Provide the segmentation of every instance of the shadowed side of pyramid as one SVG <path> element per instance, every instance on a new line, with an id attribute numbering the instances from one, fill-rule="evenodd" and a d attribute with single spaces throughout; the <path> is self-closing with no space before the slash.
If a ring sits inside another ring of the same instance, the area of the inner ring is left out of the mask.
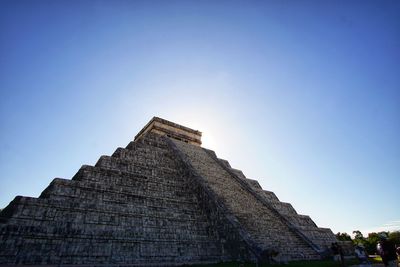
<path id="1" fill-rule="evenodd" d="M 306 216 L 298 215 L 291 206 L 290 204 L 281 202 L 276 198 L 270 201 L 267 196 L 268 192 L 263 191 L 256 181 L 247 179 L 244 176 L 240 171 L 231 168 L 227 161 L 218 159 L 213 151 L 194 146 L 178 141 L 173 141 L 177 148 L 182 151 L 186 159 L 206 182 L 213 192 L 217 194 L 221 202 L 228 211 L 235 216 L 240 225 L 250 236 L 250 240 L 254 241 L 261 252 L 260 258 L 264 251 L 271 251 L 278 252 L 282 260 L 319 259 L 329 247 L 332 242 L 336 241 L 335 237 L 330 230 L 319 229 L 311 219 L 305 220 Z M 313 236 L 309 233 L 318 233 L 318 236 Z"/>
<path id="2" fill-rule="evenodd" d="M 0 264 L 98 264 L 155 265 L 177 265 L 239 260 L 248 261 L 264 260 L 267 252 L 276 251 L 288 260 L 299 259 L 317 259 L 321 257 L 321 253 L 335 238 L 330 230 L 318 228 L 308 216 L 298 215 L 290 204 L 280 202 L 272 192 L 263 191 L 256 181 L 248 179 L 239 171 L 232 168 L 227 161 L 221 160 L 211 151 L 201 148 L 201 132 L 155 117 L 154 117 L 125 148 L 119 148 L 110 156 L 102 156 L 94 166 L 83 165 L 71 180 L 55 178 L 38 198 L 17 196 L 0 214 Z"/>
<path id="3" fill-rule="evenodd" d="M 314 244 L 319 251 L 324 252 L 330 249 L 331 244 L 338 241 L 337 240 L 331 229 L 318 227 L 312 219 L 307 215 L 298 214 L 290 203 L 281 202 L 273 192 L 267 190 L 263 190 L 257 180 L 249 179 L 240 170 L 232 168 L 227 160 L 221 159 L 217 158 L 231 174 L 245 181 L 258 196 L 261 197 L 269 208 L 278 212 L 280 216 L 284 217 L 285 220 L 302 235 L 309 239 L 310 242 Z"/>

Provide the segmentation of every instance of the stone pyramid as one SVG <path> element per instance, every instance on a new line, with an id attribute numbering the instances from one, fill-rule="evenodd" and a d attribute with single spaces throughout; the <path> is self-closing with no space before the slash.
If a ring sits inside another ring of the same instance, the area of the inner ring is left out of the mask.
<path id="1" fill-rule="evenodd" d="M 171 122 L 160 118 L 154 117 L 125 148 L 119 148 L 110 156 L 101 156 L 95 166 L 83 165 L 71 180 L 55 178 L 38 198 L 17 196 L 0 214 L 0 264 L 44 264 L 96 266 L 128 266 L 201 264 L 225 261 L 268 261 L 272 256 L 287 260 L 320 259 L 332 242 L 337 240 L 330 229 L 318 228 L 309 216 L 297 214 L 291 205 L 280 201 L 273 192 L 263 190 L 257 181 L 246 178 L 240 170 L 232 168 L 226 160 L 219 159 L 213 151 L 201 147 L 201 132 Z"/>

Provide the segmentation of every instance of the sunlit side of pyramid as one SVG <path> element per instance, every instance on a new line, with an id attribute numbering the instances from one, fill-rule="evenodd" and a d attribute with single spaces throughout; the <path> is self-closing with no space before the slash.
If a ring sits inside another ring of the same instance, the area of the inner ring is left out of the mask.
<path id="1" fill-rule="evenodd" d="M 136 266 L 143 265 L 175 265 L 232 261 L 266 261 L 271 252 L 279 252 L 279 257 L 289 260 L 321 258 L 335 238 L 330 229 L 318 228 L 309 216 L 297 214 L 291 205 L 280 201 L 273 192 L 263 190 L 257 181 L 246 178 L 241 171 L 232 168 L 226 160 L 219 159 L 213 151 L 201 147 L 201 132 L 155 117 L 154 117 L 125 148 L 119 148 L 110 156 L 101 156 L 95 166 L 83 165 L 71 180 L 55 178 L 38 198 L 17 196 L 0 214 L 0 264 L 63 264 L 102 265 L 119 264 Z"/>

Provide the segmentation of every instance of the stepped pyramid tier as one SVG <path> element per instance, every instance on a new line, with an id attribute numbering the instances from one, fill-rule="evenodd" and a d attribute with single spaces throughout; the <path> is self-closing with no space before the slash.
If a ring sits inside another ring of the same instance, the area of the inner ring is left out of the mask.
<path id="1" fill-rule="evenodd" d="M 119 265 L 126 266 L 162 266 L 215 263 L 225 261 L 268 261 L 273 254 L 285 260 L 318 259 L 324 256 L 331 243 L 337 240 L 330 229 L 318 228 L 309 216 L 299 215 L 289 203 L 281 202 L 273 192 L 263 190 L 256 180 L 249 179 L 239 170 L 232 168 L 228 161 L 218 158 L 214 152 L 201 147 L 201 132 L 158 118 L 154 117 L 125 148 L 119 148 L 110 156 L 102 156 L 94 166 L 83 165 L 71 179 L 55 178 L 38 198 L 17 196 L 0 214 L 0 265 L 33 264 L 99 266 Z"/>

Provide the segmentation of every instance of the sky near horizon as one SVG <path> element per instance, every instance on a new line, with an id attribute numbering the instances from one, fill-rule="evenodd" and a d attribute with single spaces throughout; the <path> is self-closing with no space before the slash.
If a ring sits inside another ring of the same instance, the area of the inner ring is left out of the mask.
<path id="1" fill-rule="evenodd" d="M 214 150 L 220 158 L 227 159 L 234 168 L 241 169 L 248 178 L 257 179 L 264 189 L 275 192 L 280 200 L 291 203 L 300 214 L 308 214 L 320 227 L 329 227 L 335 232 L 395 230 L 400 228 L 399 190 L 400 186 L 400 34 L 400 1 L 40 1 L 12 1 L 0 0 L 0 208 L 4 208 L 16 195 L 38 197 L 55 176 L 70 179 L 83 164 L 93 165 L 101 155 L 110 155 L 118 147 L 125 147 L 153 116 L 158 116 L 203 132 L 203 146 Z"/>

